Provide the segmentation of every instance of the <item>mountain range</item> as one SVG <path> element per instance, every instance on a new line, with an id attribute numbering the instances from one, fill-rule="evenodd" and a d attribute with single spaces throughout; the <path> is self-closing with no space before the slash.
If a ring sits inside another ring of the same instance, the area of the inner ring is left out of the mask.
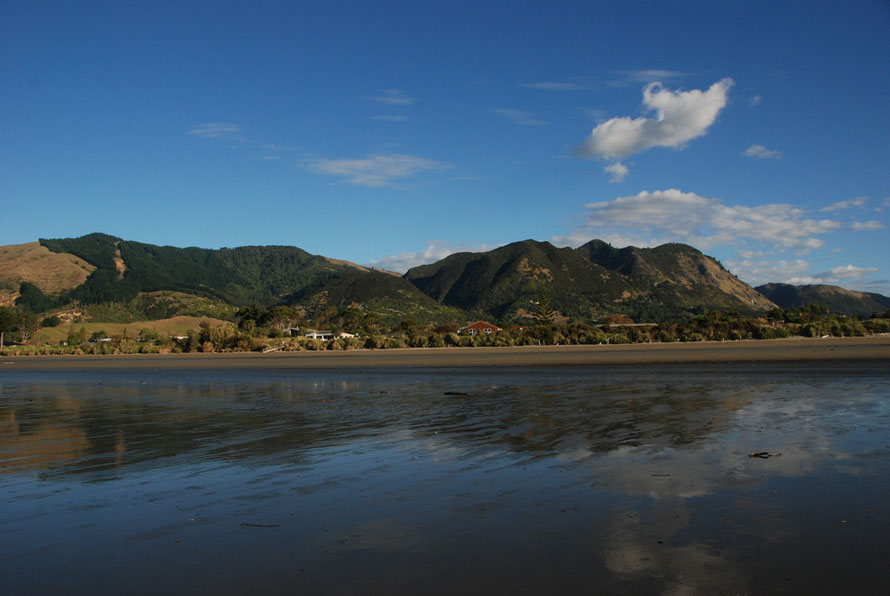
<path id="1" fill-rule="evenodd" d="M 41 313 L 75 301 L 80 304 L 130 303 L 158 293 L 175 293 L 225 305 L 300 306 L 310 317 L 327 308 L 354 306 L 377 314 L 387 323 L 410 319 L 420 322 L 460 321 L 469 318 L 521 321 L 531 315 L 543 294 L 560 316 L 594 322 L 613 314 L 624 314 L 640 321 L 672 320 L 707 310 L 730 310 L 748 314 L 762 313 L 789 303 L 789 291 L 772 284 L 755 289 L 735 277 L 716 260 L 685 244 L 667 244 L 653 248 L 615 248 L 597 239 L 577 248 L 558 248 L 549 243 L 526 239 L 485 252 L 453 254 L 435 263 L 415 267 L 403 275 L 311 254 L 295 246 L 255 246 L 215 249 L 158 246 L 96 233 L 76 238 L 42 239 L 38 242 L 0 247 L 0 301 L 15 301 Z M 890 300 L 884 296 L 843 291 L 833 293 L 834 308 L 860 314 L 888 308 Z M 795 300 L 818 299 L 825 291 L 807 294 L 800 290 Z"/>

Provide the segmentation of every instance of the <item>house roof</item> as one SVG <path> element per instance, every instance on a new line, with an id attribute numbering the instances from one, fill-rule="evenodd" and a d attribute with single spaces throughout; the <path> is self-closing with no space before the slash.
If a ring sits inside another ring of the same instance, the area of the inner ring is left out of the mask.
<path id="1" fill-rule="evenodd" d="M 478 321 L 468 325 L 463 329 L 483 329 L 487 328 L 500 330 L 501 328 L 496 325 L 490 323 L 486 321 Z"/>

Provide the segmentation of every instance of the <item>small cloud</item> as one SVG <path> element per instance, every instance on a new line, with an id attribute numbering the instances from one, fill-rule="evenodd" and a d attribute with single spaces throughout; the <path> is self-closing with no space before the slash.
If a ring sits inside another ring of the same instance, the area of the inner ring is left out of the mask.
<path id="1" fill-rule="evenodd" d="M 610 86 L 616 87 L 642 83 L 650 83 L 658 81 L 665 82 L 673 81 L 680 78 L 687 76 L 687 72 L 659 69 L 641 69 L 635 70 L 618 71 L 619 78 L 608 82 Z"/>
<path id="2" fill-rule="evenodd" d="M 414 104 L 414 99 L 405 95 L 400 89 L 385 89 L 380 91 L 380 94 L 375 96 L 363 96 L 363 99 L 389 105 L 410 105 Z"/>
<path id="3" fill-rule="evenodd" d="M 607 119 L 607 114 L 604 110 L 596 108 L 578 108 L 577 112 L 583 117 L 594 121 L 599 122 L 603 121 Z"/>
<path id="4" fill-rule="evenodd" d="M 243 131 L 241 127 L 235 124 L 229 123 L 205 123 L 197 125 L 188 131 L 188 134 L 207 139 L 232 138 L 236 138 L 240 137 Z"/>
<path id="5" fill-rule="evenodd" d="M 400 114 L 382 114 L 380 115 L 376 115 L 372 117 L 372 120 L 381 121 L 404 122 L 410 119 Z"/>
<path id="6" fill-rule="evenodd" d="M 872 220 L 864 222 L 854 221 L 850 226 L 851 231 L 871 231 L 884 229 L 884 224 L 877 220 Z"/>
<path id="7" fill-rule="evenodd" d="M 532 115 L 526 112 L 510 108 L 499 108 L 492 111 L 495 112 L 493 113 L 505 118 L 514 124 L 526 126 L 544 126 L 549 124 L 545 121 L 535 119 Z"/>
<path id="8" fill-rule="evenodd" d="M 452 254 L 459 252 L 481 252 L 491 250 L 494 246 L 483 244 L 471 246 L 464 245 L 457 246 L 446 243 L 431 243 L 423 250 L 415 252 L 404 252 L 370 261 L 368 265 L 372 267 L 403 273 L 414 267 L 436 262 Z"/>
<path id="9" fill-rule="evenodd" d="M 234 147 L 236 142 L 240 147 L 250 147 L 261 150 L 265 155 L 262 157 L 256 156 L 249 158 L 268 160 L 277 159 L 276 153 L 292 152 L 301 150 L 296 147 L 286 146 L 257 139 L 244 134 L 244 130 L 238 125 L 233 123 L 220 123 L 216 122 L 199 124 L 188 130 L 187 134 L 210 140 L 222 141 Z"/>
<path id="10" fill-rule="evenodd" d="M 752 206 L 725 205 L 718 199 L 708 198 L 675 189 L 644 191 L 634 196 L 619 197 L 611 201 L 596 202 L 586 205 L 587 211 L 583 218 L 584 226 L 579 232 L 595 237 L 602 231 L 618 235 L 624 234 L 636 238 L 644 235 L 656 243 L 671 242 L 684 242 L 703 249 L 716 246 L 730 246 L 742 248 L 746 242 L 757 242 L 802 254 L 822 247 L 826 243 L 816 236 L 835 231 L 841 227 L 841 222 L 806 218 L 803 211 L 787 204 L 768 204 Z"/>
<path id="11" fill-rule="evenodd" d="M 615 163 L 605 166 L 604 171 L 611 175 L 610 183 L 622 183 L 630 170 L 620 162 L 615 162 Z"/>
<path id="12" fill-rule="evenodd" d="M 262 160 L 267 161 L 276 160 L 280 159 L 280 155 L 267 155 L 262 158 Z"/>
<path id="13" fill-rule="evenodd" d="M 588 90 L 594 87 L 588 83 L 572 82 L 542 81 L 543 82 L 524 83 L 519 85 L 520 87 L 532 89 L 552 91 L 565 91 Z"/>
<path id="14" fill-rule="evenodd" d="M 733 84 L 733 80 L 727 78 L 713 84 L 708 90 L 670 91 L 657 82 L 646 85 L 643 90 L 643 104 L 647 110 L 656 112 L 653 118 L 642 117 L 638 118 L 622 117 L 610 119 L 596 126 L 583 144 L 575 149 L 574 155 L 583 158 L 619 159 L 657 147 L 682 148 L 688 141 L 705 135 L 727 103 L 728 92 Z"/>
<path id="15" fill-rule="evenodd" d="M 768 149 L 764 145 L 754 144 L 747 148 L 742 154 L 745 156 L 760 159 L 780 159 L 783 155 L 781 151 Z"/>
<path id="16" fill-rule="evenodd" d="M 742 259 L 732 259 L 725 262 L 726 266 L 737 275 L 753 286 L 771 282 L 784 281 L 804 274 L 810 269 L 810 262 L 801 259 L 791 260 L 762 260 L 761 256 L 757 255 L 752 257 L 742 257 Z"/>
<path id="17" fill-rule="evenodd" d="M 758 94 L 755 95 L 749 99 L 749 105 L 753 107 L 758 105 L 761 104 L 762 100 L 762 96 Z"/>
<path id="18" fill-rule="evenodd" d="M 869 267 L 860 267 L 849 264 L 847 265 L 834 268 L 828 271 L 809 275 L 791 277 L 785 282 L 798 285 L 805 284 L 837 284 L 848 281 L 857 281 L 862 279 L 866 274 L 876 272 L 880 269 Z"/>
<path id="19" fill-rule="evenodd" d="M 854 207 L 862 207 L 870 198 L 866 196 L 861 196 L 853 199 L 843 200 L 824 207 L 819 210 L 821 212 L 831 212 L 844 209 L 848 209 Z"/>
<path id="20" fill-rule="evenodd" d="M 449 169 L 454 166 L 448 163 L 416 156 L 397 154 L 386 154 L 384 155 L 374 155 L 360 159 L 327 159 L 323 158 L 315 159 L 306 162 L 304 167 L 309 171 L 314 173 L 343 178 L 347 183 L 371 187 L 394 187 L 394 181 L 412 177 L 425 172 L 437 172 Z"/>

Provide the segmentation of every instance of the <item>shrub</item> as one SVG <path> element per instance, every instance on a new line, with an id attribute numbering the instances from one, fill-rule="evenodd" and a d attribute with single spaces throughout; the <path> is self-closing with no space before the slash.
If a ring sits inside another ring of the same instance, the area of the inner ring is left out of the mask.
<path id="1" fill-rule="evenodd" d="M 120 353 L 127 354 L 134 354 L 138 352 L 139 347 L 137 343 L 133 341 L 129 340 L 122 340 L 119 345 L 119 349 Z"/>
<path id="2" fill-rule="evenodd" d="M 51 315 L 44 318 L 40 323 L 40 327 L 55 327 L 59 326 L 62 322 L 60 318 L 56 315 Z"/>
<path id="3" fill-rule="evenodd" d="M 384 347 L 384 338 L 380 336 L 369 336 L 364 343 L 364 347 L 368 349 L 376 349 Z"/>
<path id="4" fill-rule="evenodd" d="M 459 336 L 459 347 L 472 347 L 476 345 L 474 336 L 469 335 Z"/>
<path id="5" fill-rule="evenodd" d="M 386 338 L 383 347 L 387 349 L 395 349 L 407 347 L 407 344 L 403 338 L 390 337 L 392 338 Z"/>

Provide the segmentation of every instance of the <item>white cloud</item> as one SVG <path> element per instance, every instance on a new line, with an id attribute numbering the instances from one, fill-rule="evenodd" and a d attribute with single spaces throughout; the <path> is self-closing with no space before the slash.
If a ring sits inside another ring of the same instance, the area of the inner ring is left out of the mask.
<path id="1" fill-rule="evenodd" d="M 750 98 L 749 103 L 750 106 L 755 106 L 759 105 L 762 101 L 762 96 L 758 94 L 757 94 Z"/>
<path id="2" fill-rule="evenodd" d="M 871 231 L 884 229 L 885 225 L 881 222 L 876 220 L 872 220 L 864 222 L 855 221 L 850 225 L 850 229 L 854 231 Z"/>
<path id="3" fill-rule="evenodd" d="M 382 89 L 379 95 L 373 96 L 363 96 L 363 99 L 389 105 L 411 105 L 414 103 L 414 99 L 405 95 L 400 89 Z"/>
<path id="4" fill-rule="evenodd" d="M 452 164 L 416 156 L 397 154 L 387 154 L 385 155 L 374 155 L 360 159 L 328 159 L 322 158 L 311 160 L 305 163 L 305 168 L 310 172 L 343 178 L 348 183 L 372 187 L 394 186 L 393 182 L 400 179 L 409 178 L 421 173 L 442 171 L 452 168 Z"/>
<path id="5" fill-rule="evenodd" d="M 783 155 L 781 151 L 768 149 L 764 145 L 755 144 L 752 145 L 743 152 L 744 156 L 757 158 L 758 159 L 780 159 Z"/>
<path id="6" fill-rule="evenodd" d="M 756 286 L 766 283 L 775 282 L 784 282 L 792 278 L 806 274 L 810 268 L 810 262 L 801 259 L 791 260 L 759 260 L 762 254 L 756 254 L 751 257 L 744 257 L 740 259 L 731 259 L 726 261 L 727 268 L 751 285 Z"/>
<path id="7" fill-rule="evenodd" d="M 372 117 L 373 120 L 384 121 L 403 122 L 408 120 L 407 117 L 400 114 L 382 114 L 380 115 L 376 115 Z"/>
<path id="8" fill-rule="evenodd" d="M 630 170 L 620 162 L 615 162 L 615 163 L 605 166 L 603 170 L 611 175 L 610 183 L 622 183 Z"/>
<path id="9" fill-rule="evenodd" d="M 665 88 L 659 83 L 650 83 L 643 88 L 643 103 L 647 110 L 656 112 L 654 118 L 641 117 L 637 118 L 623 117 L 610 119 L 596 126 L 585 142 L 574 150 L 574 155 L 581 157 L 592 157 L 617 160 L 654 147 L 667 147 L 680 148 L 687 142 L 705 134 L 727 102 L 728 92 L 734 81 L 727 78 L 713 84 L 708 90 L 672 91 Z"/>
<path id="10" fill-rule="evenodd" d="M 479 252 L 491 250 L 495 247 L 485 244 L 470 246 L 456 246 L 445 243 L 431 243 L 424 250 L 415 252 L 404 252 L 370 261 L 369 266 L 396 272 L 403 273 L 413 267 L 438 261 L 452 254 L 459 252 Z"/>
<path id="11" fill-rule="evenodd" d="M 188 131 L 188 134 L 208 139 L 212 139 L 240 137 L 243 131 L 241 127 L 235 124 L 229 123 L 206 123 L 197 125 Z"/>
<path id="12" fill-rule="evenodd" d="M 770 245 L 783 250 L 794 250 L 802 254 L 825 245 L 817 236 L 834 231 L 841 227 L 840 221 L 808 219 L 802 210 L 786 204 L 767 204 L 751 207 L 738 205 L 729 207 L 717 199 L 708 198 L 674 189 L 649 192 L 645 191 L 633 196 L 619 197 L 611 201 L 591 203 L 585 206 L 587 211 L 584 217 L 585 228 L 577 232 L 595 234 L 602 230 L 614 235 L 640 236 L 645 234 L 654 236 L 653 240 L 658 243 L 673 241 L 688 243 L 704 249 L 720 245 L 740 247 L 748 241 Z"/>
<path id="13" fill-rule="evenodd" d="M 547 122 L 535 119 L 532 115 L 526 112 L 510 108 L 499 108 L 492 111 L 495 112 L 493 113 L 505 118 L 515 124 L 526 126 L 543 126 L 548 124 Z"/>
<path id="14" fill-rule="evenodd" d="M 845 266 L 836 267 L 828 271 L 809 275 L 790 277 L 786 283 L 801 285 L 799 284 L 839 284 L 846 281 L 857 281 L 862 279 L 866 274 L 870 273 L 877 272 L 879 268 L 867 267 L 860 267 L 849 264 Z"/>
<path id="15" fill-rule="evenodd" d="M 820 212 L 829 212 L 856 207 L 862 207 L 870 198 L 866 196 L 861 196 L 853 199 L 840 201 L 819 209 Z"/>

